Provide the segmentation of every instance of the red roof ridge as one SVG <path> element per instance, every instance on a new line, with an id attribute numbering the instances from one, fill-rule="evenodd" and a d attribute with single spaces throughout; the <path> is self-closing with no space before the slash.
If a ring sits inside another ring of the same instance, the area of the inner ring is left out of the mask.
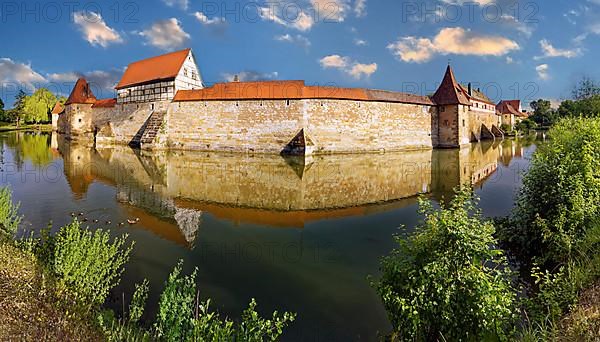
<path id="1" fill-rule="evenodd" d="M 96 102 L 96 98 L 93 93 L 87 81 L 83 78 L 79 78 L 76 83 L 69 97 L 65 103 L 65 105 L 76 104 L 92 104 Z"/>
<path id="2" fill-rule="evenodd" d="M 450 65 L 448 65 L 443 79 L 440 85 L 436 91 L 432 98 L 435 103 L 439 105 L 451 105 L 458 104 L 469 105 L 471 104 L 466 94 L 462 88 L 458 83 L 455 78 L 453 71 Z"/>
<path id="3" fill-rule="evenodd" d="M 64 112 L 64 105 L 57 101 L 51 113 L 52 114 L 60 114 Z"/>
<path id="4" fill-rule="evenodd" d="M 174 102 L 191 101 L 230 100 L 257 100 L 284 99 L 288 100 L 297 99 L 340 99 L 366 101 L 396 102 L 434 105 L 429 97 L 399 92 L 359 88 L 347 88 L 331 86 L 306 85 L 304 80 L 271 80 L 267 81 L 232 82 L 216 83 L 210 87 L 194 90 L 179 90 L 173 100 Z"/>
<path id="5" fill-rule="evenodd" d="M 130 63 L 127 68 L 121 79 L 115 88 L 120 89 L 156 80 L 163 80 L 175 78 L 190 52 L 192 48 L 187 48 L 185 49 L 156 56 Z"/>
<path id="6" fill-rule="evenodd" d="M 96 101 L 92 106 L 92 108 L 112 108 L 116 106 L 117 100 L 116 98 L 109 98 L 107 99 L 101 99 Z"/>

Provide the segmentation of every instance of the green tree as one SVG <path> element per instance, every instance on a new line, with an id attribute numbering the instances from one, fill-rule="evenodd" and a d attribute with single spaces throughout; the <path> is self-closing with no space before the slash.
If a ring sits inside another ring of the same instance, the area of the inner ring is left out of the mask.
<path id="1" fill-rule="evenodd" d="M 593 96 L 600 95 L 600 86 L 593 80 L 585 75 L 574 88 L 572 92 L 572 96 L 574 100 L 581 100 L 589 98 Z"/>
<path id="2" fill-rule="evenodd" d="M 11 111 L 10 115 L 11 121 L 16 122 L 17 127 L 19 127 L 21 121 L 23 121 L 24 113 L 25 101 L 27 97 L 27 95 L 21 88 L 15 97 L 15 100 L 14 107 Z"/>
<path id="3" fill-rule="evenodd" d="M 576 245 L 596 223 L 600 214 L 600 119 L 580 119 L 561 119 L 548 133 L 549 138 L 548 142 L 539 146 L 532 159 L 530 168 L 523 181 L 523 186 L 516 199 L 516 204 L 508 223 L 502 231 L 502 240 L 508 242 L 520 254 L 551 268 L 570 259 Z"/>
<path id="4" fill-rule="evenodd" d="M 24 121 L 34 123 L 47 122 L 49 119 L 49 113 L 56 103 L 57 99 L 55 95 L 46 88 L 40 88 L 32 95 L 25 98 L 23 112 L 24 110 Z"/>
<path id="5" fill-rule="evenodd" d="M 538 99 L 538 100 L 531 102 L 530 106 L 534 111 L 531 119 L 539 125 L 546 126 L 552 125 L 556 120 L 556 112 L 552 109 L 550 101 L 542 99 Z"/>
<path id="6" fill-rule="evenodd" d="M 516 130 L 522 132 L 528 132 L 531 130 L 535 129 L 537 125 L 534 121 L 528 118 L 519 122 L 516 127 Z"/>
<path id="7" fill-rule="evenodd" d="M 7 114 L 7 113 L 4 109 L 4 103 L 1 98 L 0 101 L 0 121 L 4 122 L 8 121 L 6 116 Z"/>
<path id="8" fill-rule="evenodd" d="M 497 242 L 493 237 L 495 230 L 493 224 L 482 219 L 471 189 L 466 187 L 459 190 L 453 200 L 447 205 L 443 203 L 438 211 L 430 201 L 420 199 L 420 212 L 424 217 L 424 222 L 419 225 L 414 233 L 408 237 L 396 236 L 399 247 L 382 260 L 381 268 L 383 276 L 374 285 L 382 300 L 394 329 L 393 339 L 416 340 L 473 340 L 506 339 L 514 318 L 515 299 L 505 258 L 501 250 L 496 249 Z"/>

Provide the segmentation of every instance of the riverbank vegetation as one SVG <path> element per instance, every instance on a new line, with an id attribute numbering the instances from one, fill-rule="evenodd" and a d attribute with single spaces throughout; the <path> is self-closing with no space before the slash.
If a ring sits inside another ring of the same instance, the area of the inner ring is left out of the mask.
<path id="1" fill-rule="evenodd" d="M 103 306 L 110 292 L 119 282 L 134 245 L 126 236 L 111 238 L 109 231 L 101 230 L 92 231 L 85 228 L 76 220 L 60 229 L 56 234 L 50 234 L 51 227 L 42 230 L 40 236 L 14 239 L 21 218 L 17 215 L 18 207 L 12 203 L 11 192 L 3 187 L 0 191 L 0 340 L 52 340 L 167 341 L 275 341 L 283 334 L 284 330 L 295 318 L 295 314 L 274 312 L 269 318 L 262 318 L 256 310 L 257 304 L 253 298 L 239 321 L 234 321 L 210 309 L 210 298 L 202 302 L 196 284 L 196 271 L 189 275 L 183 275 L 181 261 L 175 268 L 167 280 L 159 301 L 157 314 L 153 322 L 141 322 L 149 289 L 147 280 L 137 285 L 130 299 L 127 311 L 123 310 L 120 317 Z"/>
<path id="2" fill-rule="evenodd" d="M 539 146 L 534 155 L 511 214 L 492 222 L 481 219 L 470 191 L 463 188 L 449 204 L 434 210 L 431 203 L 421 200 L 421 207 L 425 219 L 412 235 L 397 237 L 399 247 L 381 261 L 382 278 L 374 283 L 386 308 L 394 329 L 392 340 L 480 340 L 484 339 L 505 340 L 519 339 L 529 341 L 561 340 L 567 335 L 573 340 L 591 341 L 599 339 L 600 302 L 597 285 L 600 278 L 600 164 L 600 118 L 572 118 L 559 120 L 549 132 L 549 141 Z M 511 262 L 507 263 L 504 255 L 508 255 Z"/>
<path id="3" fill-rule="evenodd" d="M 21 128 L 22 125 L 46 123 L 51 122 L 50 113 L 57 102 L 65 103 L 67 99 L 64 97 L 55 95 L 49 90 L 45 88 L 40 88 L 30 95 L 21 90 L 16 94 L 14 104 L 12 109 L 4 109 L 4 103 L 0 101 L 0 122 L 14 125 L 17 128 Z M 4 125 L 5 128 L 12 125 Z"/>

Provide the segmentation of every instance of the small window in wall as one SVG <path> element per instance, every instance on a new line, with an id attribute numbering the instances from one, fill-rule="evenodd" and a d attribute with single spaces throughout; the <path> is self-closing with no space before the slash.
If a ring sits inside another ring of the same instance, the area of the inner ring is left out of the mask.
<path id="1" fill-rule="evenodd" d="M 448 121 L 449 120 L 444 120 L 444 126 L 449 126 Z"/>
<path id="2" fill-rule="evenodd" d="M 150 106 L 152 111 L 153 110 L 155 109 L 155 104 L 153 103 L 152 102 Z"/>
<path id="3" fill-rule="evenodd" d="M 290 104 L 290 100 L 286 100 L 286 106 L 289 106 Z"/>
<path id="4" fill-rule="evenodd" d="M 78 122 L 81 123 L 82 121 L 81 117 L 80 119 L 79 117 Z"/>
<path id="5" fill-rule="evenodd" d="M 440 112 L 445 112 L 445 107 L 443 106 L 441 107 L 440 108 Z"/>
<path id="6" fill-rule="evenodd" d="M 186 68 L 184 68 L 184 76 L 186 76 L 187 78 L 188 74 L 188 69 Z"/>
<path id="7" fill-rule="evenodd" d="M 465 121 L 463 118 L 462 122 L 462 126 L 465 127 Z"/>

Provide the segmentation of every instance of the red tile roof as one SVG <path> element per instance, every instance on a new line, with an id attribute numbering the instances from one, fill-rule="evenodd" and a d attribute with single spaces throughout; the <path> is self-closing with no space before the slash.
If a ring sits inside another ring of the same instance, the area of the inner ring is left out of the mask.
<path id="1" fill-rule="evenodd" d="M 168 80 L 173 79 L 177 76 L 191 49 L 187 49 L 158 56 L 139 61 L 129 64 L 122 78 L 115 88 L 119 89 L 158 80 Z"/>
<path id="2" fill-rule="evenodd" d="M 77 81 L 68 99 L 64 105 L 77 104 L 92 104 L 96 102 L 96 98 L 93 93 L 86 80 L 80 77 Z"/>
<path id="3" fill-rule="evenodd" d="M 92 108 L 112 108 L 116 106 L 117 101 L 115 98 L 111 98 L 109 99 L 102 99 L 98 100 L 93 104 Z"/>
<path id="4" fill-rule="evenodd" d="M 281 99 L 340 99 L 364 101 L 376 101 L 410 103 L 428 105 L 434 105 L 429 97 L 404 93 L 358 88 L 349 88 L 314 86 L 306 86 L 304 81 L 261 81 L 259 82 L 239 82 L 219 83 L 207 88 L 195 90 L 182 90 L 178 91 L 173 101 L 199 101 L 222 100 L 258 100 Z"/>
<path id="5" fill-rule="evenodd" d="M 54 107 L 51 113 L 52 114 L 62 114 L 64 111 L 64 105 L 63 105 L 59 102 L 57 102 Z"/>
<path id="6" fill-rule="evenodd" d="M 471 89 L 471 94 L 469 94 L 468 89 L 461 84 L 460 86 L 465 94 L 466 94 L 468 99 L 487 103 L 492 105 L 496 104 L 490 100 L 484 93 L 479 90 L 475 89 Z"/>
<path id="7" fill-rule="evenodd" d="M 502 114 L 511 114 L 522 117 L 524 113 L 522 113 L 518 110 L 520 102 L 519 100 L 504 100 L 499 102 L 496 106 L 497 111 L 498 111 Z"/>
<path id="8" fill-rule="evenodd" d="M 453 73 L 452 68 L 448 65 L 446 72 L 442 81 L 440 85 L 435 93 L 432 98 L 435 103 L 439 105 L 454 105 L 456 104 L 469 105 L 471 104 L 468 98 L 468 95 L 456 80 Z"/>

